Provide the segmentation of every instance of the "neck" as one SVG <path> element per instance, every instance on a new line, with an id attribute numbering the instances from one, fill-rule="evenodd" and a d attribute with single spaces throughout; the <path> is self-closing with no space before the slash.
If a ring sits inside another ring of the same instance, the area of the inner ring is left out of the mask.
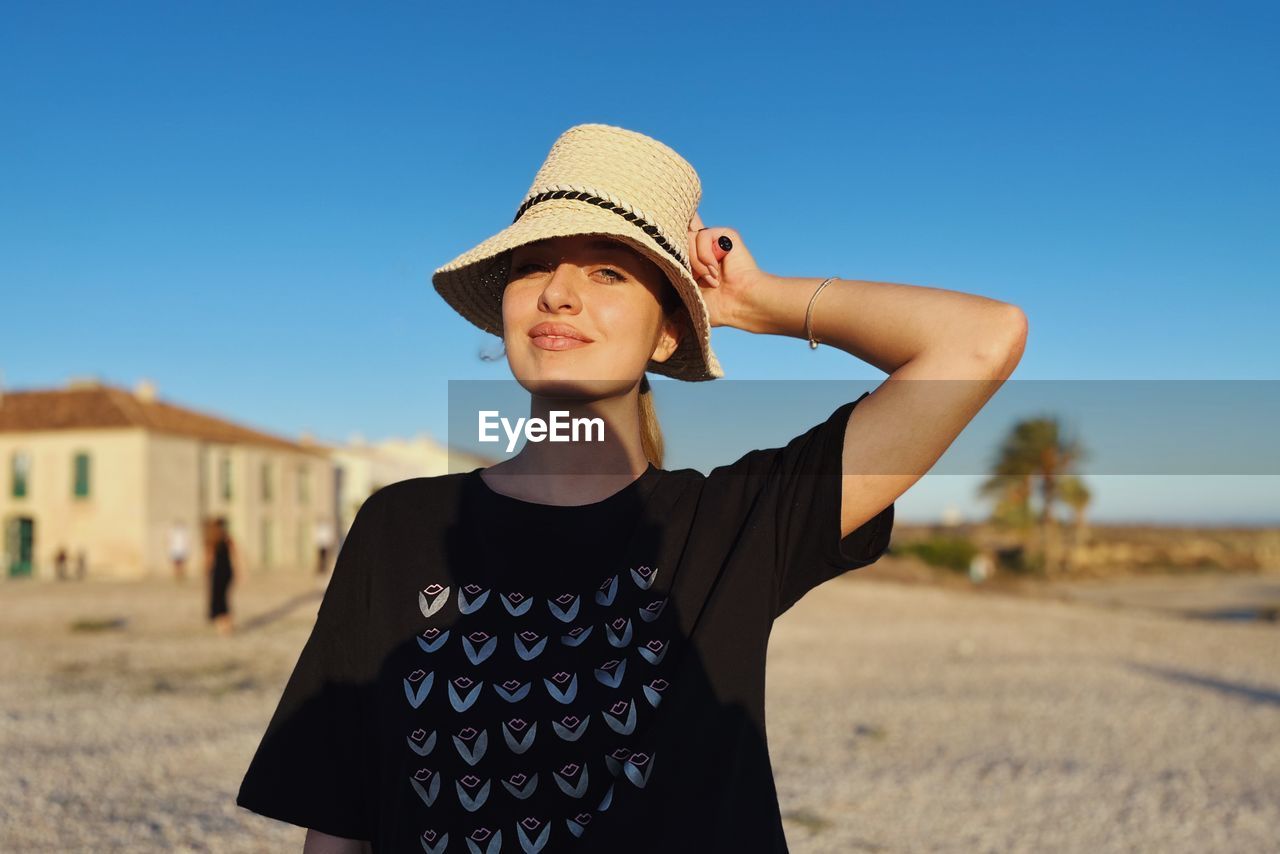
<path id="1" fill-rule="evenodd" d="M 622 489 L 644 473 L 649 464 L 643 452 L 640 432 L 637 391 L 634 387 L 624 395 L 587 400 L 545 397 L 537 394 L 531 395 L 528 415 L 522 429 L 527 431 L 536 419 L 546 425 L 543 441 L 526 440 L 524 446 L 516 456 L 485 469 L 484 480 L 497 491 L 525 500 L 551 504 L 580 504 L 593 503 Z M 569 441 L 551 441 L 553 428 Z M 578 440 L 572 439 L 576 428 Z"/>

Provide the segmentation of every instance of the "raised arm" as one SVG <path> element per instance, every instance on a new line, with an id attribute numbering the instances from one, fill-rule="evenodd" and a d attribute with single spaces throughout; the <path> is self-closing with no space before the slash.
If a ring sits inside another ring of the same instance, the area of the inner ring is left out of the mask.
<path id="1" fill-rule="evenodd" d="M 896 499 L 928 471 L 1013 371 L 1023 353 L 1027 331 L 1026 315 L 1014 305 L 974 295 L 930 287 L 856 280 L 835 280 L 826 286 L 815 301 L 811 329 L 817 341 L 839 348 L 889 373 L 889 378 L 854 409 L 846 429 L 843 453 L 842 536 L 850 533 Z M 746 321 L 749 331 L 803 337 L 807 303 L 823 279 L 778 277 L 765 274 L 754 289 Z"/>
<path id="2" fill-rule="evenodd" d="M 848 535 L 895 500 L 928 471 L 1009 376 L 1021 358 L 1027 335 L 1027 318 L 1016 305 L 970 294 L 924 286 L 837 278 L 823 289 L 814 303 L 811 329 L 818 342 L 843 350 L 887 372 L 888 379 L 853 410 L 846 430 L 843 454 L 842 535 Z M 690 235 L 694 271 L 701 281 L 714 325 L 729 325 L 751 332 L 805 338 L 805 312 L 823 278 L 781 277 L 760 270 L 733 228 L 704 228 L 696 216 Z M 720 238 L 728 236 L 733 245 L 726 251 Z"/>

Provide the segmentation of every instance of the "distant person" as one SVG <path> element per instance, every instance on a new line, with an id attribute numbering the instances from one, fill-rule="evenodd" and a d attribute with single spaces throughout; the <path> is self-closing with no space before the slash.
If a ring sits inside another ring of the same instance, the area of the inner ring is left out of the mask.
<path id="1" fill-rule="evenodd" d="M 76 576 L 78 580 L 84 580 L 87 572 L 87 556 L 86 552 L 83 548 L 78 551 L 76 559 Z"/>
<path id="2" fill-rule="evenodd" d="M 189 550 L 189 537 L 185 523 L 175 520 L 169 530 L 169 553 L 176 580 L 180 582 L 185 579 L 185 565 Z"/>
<path id="3" fill-rule="evenodd" d="M 969 564 L 969 574 L 970 580 L 974 583 L 981 583 L 991 576 L 993 565 L 993 561 L 990 555 L 985 552 L 979 552 L 974 555 Z"/>
<path id="4" fill-rule="evenodd" d="M 228 599 L 228 592 L 235 576 L 234 567 L 238 560 L 234 542 L 230 536 L 225 518 L 219 517 L 213 524 L 207 548 L 206 570 L 209 580 L 209 618 L 214 624 L 219 634 L 225 636 L 230 635 L 234 630 Z"/>
<path id="5" fill-rule="evenodd" d="M 323 575 L 328 571 L 329 553 L 333 543 L 334 533 L 332 524 L 326 518 L 322 518 L 317 521 L 315 528 L 315 543 L 317 550 L 317 564 L 316 569 L 317 575 Z"/>
<path id="6" fill-rule="evenodd" d="M 55 575 L 57 580 L 66 580 L 68 576 L 68 563 L 69 557 L 65 547 L 60 547 L 55 556 Z"/>

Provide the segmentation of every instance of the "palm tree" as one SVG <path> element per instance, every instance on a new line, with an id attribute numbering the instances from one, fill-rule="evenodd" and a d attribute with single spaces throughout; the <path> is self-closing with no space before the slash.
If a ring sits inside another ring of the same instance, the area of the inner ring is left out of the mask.
<path id="1" fill-rule="evenodd" d="M 1031 477 L 1027 475 L 1005 474 L 994 474 L 980 486 L 980 494 L 984 497 L 991 499 L 995 502 L 991 518 L 994 523 L 1001 527 L 1025 530 L 1033 524 L 1034 518 L 1030 504 L 1032 489 Z"/>
<path id="2" fill-rule="evenodd" d="M 1058 486 L 1059 498 L 1072 510 L 1072 523 L 1070 540 L 1066 551 L 1064 568 L 1069 570 L 1073 567 L 1079 549 L 1083 542 L 1085 529 L 1085 511 L 1092 499 L 1092 493 L 1080 477 L 1075 475 L 1062 477 Z"/>
<path id="3" fill-rule="evenodd" d="M 991 475 L 980 487 L 981 494 L 998 499 L 994 517 L 997 522 L 1013 519 L 1024 530 L 1029 529 L 1032 518 L 1037 517 L 1040 530 L 1039 547 L 1046 569 L 1055 568 L 1057 563 L 1057 530 L 1054 508 L 1058 500 L 1061 482 L 1084 457 L 1084 450 L 1077 440 L 1067 436 L 1058 419 L 1052 416 L 1041 416 L 1016 422 L 998 448 Z M 1038 512 L 1032 514 L 1031 499 L 1038 492 L 1039 500 Z"/>

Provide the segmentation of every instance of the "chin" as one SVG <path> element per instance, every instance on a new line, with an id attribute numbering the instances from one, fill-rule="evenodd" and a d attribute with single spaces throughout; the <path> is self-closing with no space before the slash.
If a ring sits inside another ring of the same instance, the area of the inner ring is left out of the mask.
<path id="1" fill-rule="evenodd" d="M 635 377 L 622 377 L 616 367 L 607 371 L 587 359 L 571 363 L 566 359 L 562 363 L 550 365 L 543 361 L 513 367 L 513 372 L 518 382 L 531 393 L 549 397 L 562 397 L 574 399 L 596 399 L 618 393 L 634 384 L 641 371 L 637 369 Z"/>
<path id="2" fill-rule="evenodd" d="M 554 398 L 577 401 L 597 400 L 615 394 L 622 388 L 628 387 L 630 383 L 621 383 L 615 380 L 586 379 L 565 377 L 561 378 L 540 377 L 535 379 L 519 378 L 520 384 L 531 393 L 546 398 Z"/>

